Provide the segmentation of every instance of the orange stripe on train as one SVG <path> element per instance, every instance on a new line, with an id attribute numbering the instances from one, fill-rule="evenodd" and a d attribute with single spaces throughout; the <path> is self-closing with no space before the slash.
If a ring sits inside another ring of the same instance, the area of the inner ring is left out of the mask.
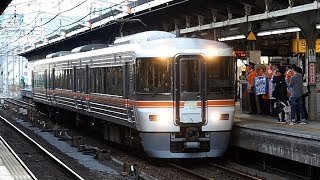
<path id="1" fill-rule="evenodd" d="M 54 90 L 56 91 L 50 92 L 55 95 L 60 95 L 68 97 L 72 97 L 77 99 L 79 98 L 91 101 L 102 103 L 115 103 L 120 105 L 140 107 L 173 107 L 175 106 L 175 102 L 171 101 L 137 101 L 119 98 L 114 97 L 110 97 L 95 95 L 91 95 L 82 93 Z M 207 107 L 235 106 L 235 101 L 233 100 L 208 100 L 207 103 Z M 38 89 L 37 89 L 33 91 L 36 92 L 45 94 L 45 91 Z M 196 106 L 200 107 L 202 106 L 202 102 L 198 101 Z M 184 107 L 184 101 L 180 101 L 180 107 Z"/>
<path id="2" fill-rule="evenodd" d="M 171 101 L 138 101 L 136 102 L 131 102 L 137 107 L 171 107 L 175 106 L 175 103 Z M 235 101 L 233 100 L 218 100 L 216 101 L 208 101 L 207 104 L 208 107 L 219 106 L 233 106 L 235 105 Z M 197 102 L 197 106 L 201 108 L 202 102 Z M 184 102 L 180 102 L 180 107 L 184 107 Z"/>

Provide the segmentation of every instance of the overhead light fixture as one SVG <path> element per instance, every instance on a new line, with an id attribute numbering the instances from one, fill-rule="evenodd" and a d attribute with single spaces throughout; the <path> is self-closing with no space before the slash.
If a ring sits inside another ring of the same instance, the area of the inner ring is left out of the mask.
<path id="1" fill-rule="evenodd" d="M 291 27 L 293 28 L 281 29 L 267 31 L 263 31 L 258 33 L 257 36 L 266 36 L 270 35 L 281 34 L 288 33 L 297 32 L 301 31 L 301 29 L 297 27 Z"/>
<path id="2" fill-rule="evenodd" d="M 264 36 L 271 35 L 271 32 L 269 31 L 263 31 L 265 32 L 261 32 L 257 33 L 257 36 Z"/>
<path id="3" fill-rule="evenodd" d="M 287 33 L 293 32 L 297 32 L 301 31 L 301 29 L 297 27 L 292 27 L 294 28 L 289 28 L 285 30 Z"/>
<path id="4" fill-rule="evenodd" d="M 243 35 L 235 35 L 237 36 L 232 36 L 226 37 L 218 38 L 219 41 L 226 41 L 239 39 L 243 39 L 247 38 Z"/>
<path id="5" fill-rule="evenodd" d="M 280 24 L 278 23 L 283 23 L 288 22 L 284 19 L 280 20 L 275 21 L 275 23 Z"/>
<path id="6" fill-rule="evenodd" d="M 320 24 L 318 24 L 317 26 L 316 24 L 316 29 L 320 29 Z"/>
<path id="7" fill-rule="evenodd" d="M 271 30 L 271 34 L 281 34 L 286 33 L 285 29 L 281 29 L 272 31 Z"/>
<path id="8" fill-rule="evenodd" d="M 228 29 L 231 31 L 239 30 L 238 29 L 237 27 L 236 27 Z"/>

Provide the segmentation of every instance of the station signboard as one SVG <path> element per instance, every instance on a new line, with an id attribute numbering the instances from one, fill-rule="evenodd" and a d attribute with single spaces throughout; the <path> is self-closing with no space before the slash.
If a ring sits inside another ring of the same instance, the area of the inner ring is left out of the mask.
<path id="1" fill-rule="evenodd" d="M 295 38 L 292 42 L 292 51 L 293 53 L 297 53 L 297 47 L 298 49 L 298 53 L 306 53 L 307 44 L 306 43 L 306 39 L 299 39 L 298 43 L 297 45 L 297 41 Z M 315 47 L 315 51 L 316 53 L 320 53 L 320 39 L 316 39 Z M 310 49 L 314 47 L 309 47 Z"/>
<path id="2" fill-rule="evenodd" d="M 316 63 L 309 63 L 309 84 L 315 84 L 316 82 Z"/>

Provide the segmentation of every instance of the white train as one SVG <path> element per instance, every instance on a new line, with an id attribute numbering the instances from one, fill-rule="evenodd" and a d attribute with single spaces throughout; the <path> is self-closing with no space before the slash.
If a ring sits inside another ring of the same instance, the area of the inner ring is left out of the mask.
<path id="1" fill-rule="evenodd" d="M 234 98 L 235 92 L 235 64 L 232 48 L 223 43 L 214 41 L 194 38 L 176 38 L 172 33 L 157 31 L 149 31 L 117 39 L 112 46 L 88 51 L 94 46 L 77 48 L 70 53 L 64 53 L 62 57 L 56 54 L 50 55 L 45 59 L 34 62 L 33 77 L 33 99 L 39 109 L 44 109 L 51 114 L 62 113 L 74 116 L 77 121 L 87 121 L 99 128 L 105 139 L 130 146 L 141 147 L 150 157 L 163 158 L 193 158 L 216 157 L 222 156 L 227 149 L 235 110 L 235 103 Z"/>

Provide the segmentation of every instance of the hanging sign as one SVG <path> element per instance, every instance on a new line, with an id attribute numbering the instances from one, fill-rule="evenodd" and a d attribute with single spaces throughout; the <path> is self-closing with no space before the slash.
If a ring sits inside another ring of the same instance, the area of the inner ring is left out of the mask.
<path id="1" fill-rule="evenodd" d="M 255 41 L 256 39 L 256 37 L 252 31 L 250 31 L 248 36 L 247 39 L 247 40 L 251 41 Z"/>
<path id="2" fill-rule="evenodd" d="M 311 84 L 315 84 L 316 82 L 316 63 L 309 63 L 309 83 Z"/>
<path id="3" fill-rule="evenodd" d="M 297 46 L 297 41 L 298 40 L 294 39 L 292 41 L 292 51 L 293 53 L 297 53 L 297 49 L 298 47 L 298 52 L 301 53 L 306 53 L 306 40 L 304 39 L 299 39 L 298 44 Z M 316 39 L 315 48 L 315 53 L 320 53 L 320 39 Z"/>
<path id="4" fill-rule="evenodd" d="M 315 49 L 309 49 L 308 52 L 309 50 L 308 54 L 308 58 L 309 62 L 316 62 L 316 56 Z"/>

